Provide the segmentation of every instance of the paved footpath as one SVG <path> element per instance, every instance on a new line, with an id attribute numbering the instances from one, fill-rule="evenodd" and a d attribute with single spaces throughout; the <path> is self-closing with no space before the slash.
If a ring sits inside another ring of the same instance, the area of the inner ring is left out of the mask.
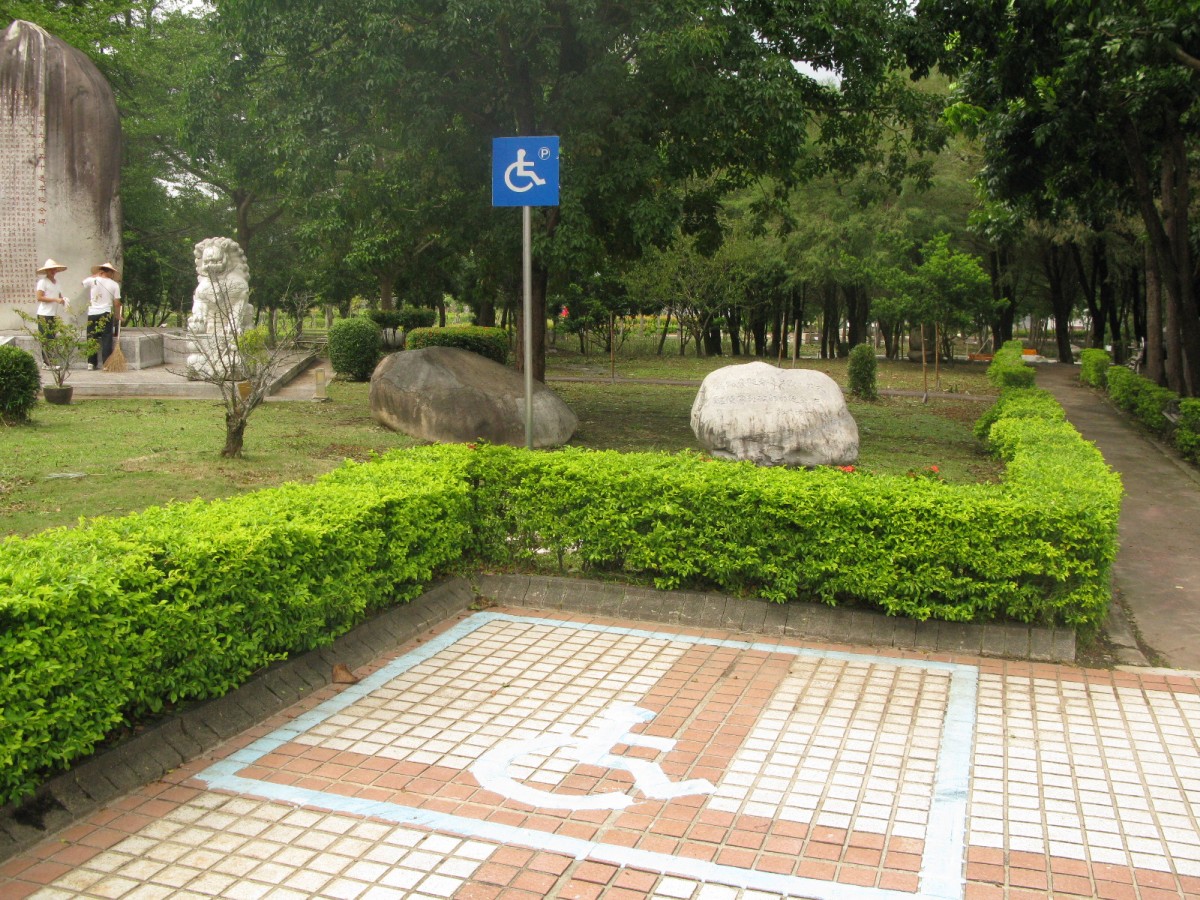
<path id="1" fill-rule="evenodd" d="M 333 684 L 159 780 L 136 789 L 0 866 L 0 896 L 7 898 L 331 898 L 825 898 L 974 900 L 1057 897 L 1150 898 L 1200 897 L 1200 675 L 1156 670 L 1113 671 L 935 653 L 885 651 L 512 607 L 495 607 L 454 617 L 357 671 L 357 684 Z"/>
<path id="2" fill-rule="evenodd" d="M 1038 365 L 1038 385 L 1050 391 L 1063 407 L 1071 424 L 1088 440 L 1094 442 L 1109 465 L 1119 472 L 1125 489 L 1119 524 L 1120 549 L 1114 565 L 1113 579 L 1116 592 L 1153 657 L 1170 666 L 1200 670 L 1200 472 L 1137 427 L 1100 392 L 1079 384 L 1079 366 Z"/>

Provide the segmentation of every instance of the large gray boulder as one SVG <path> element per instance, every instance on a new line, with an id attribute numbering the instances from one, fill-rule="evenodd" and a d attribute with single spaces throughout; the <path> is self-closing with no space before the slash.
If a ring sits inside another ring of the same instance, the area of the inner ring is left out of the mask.
<path id="1" fill-rule="evenodd" d="M 525 447 L 525 377 L 478 354 L 456 348 L 434 347 L 390 354 L 379 363 L 372 376 L 369 398 L 372 417 L 387 427 L 426 441 L 445 442 L 481 441 Z M 570 439 L 578 425 L 577 417 L 555 393 L 540 382 L 533 383 L 533 447 L 559 446 Z"/>
<path id="2" fill-rule="evenodd" d="M 693 405 L 690 424 L 698 440 L 713 457 L 736 460 L 747 460 L 763 466 L 849 465 L 857 460 L 859 444 L 858 430 L 837 384 L 822 372 L 799 369 L 780 369 L 759 361 L 717 369 L 704 379 Z"/>

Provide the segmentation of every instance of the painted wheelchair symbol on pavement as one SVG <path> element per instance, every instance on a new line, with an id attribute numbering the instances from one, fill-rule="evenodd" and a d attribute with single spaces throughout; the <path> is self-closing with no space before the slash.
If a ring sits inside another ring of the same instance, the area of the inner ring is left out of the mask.
<path id="1" fill-rule="evenodd" d="M 655 713 L 629 704 L 615 704 L 601 713 L 589 737 L 549 733 L 525 740 L 503 742 L 483 755 L 469 768 L 482 787 L 532 807 L 574 810 L 621 810 L 639 801 L 627 794 L 616 791 L 587 795 L 570 795 L 554 793 L 518 781 L 509 775 L 509 768 L 521 757 L 529 755 L 548 756 L 560 749 L 566 757 L 580 763 L 628 771 L 634 778 L 634 787 L 649 799 L 667 800 L 688 795 L 714 793 L 715 786 L 706 779 L 692 779 L 676 782 L 671 781 L 658 763 L 612 754 L 611 749 L 618 744 L 655 749 L 666 753 L 675 747 L 676 740 L 633 733 L 629 730 L 633 725 L 650 721 Z"/>
<path id="2" fill-rule="evenodd" d="M 504 174 L 505 185 L 513 192 L 522 193 L 527 191 L 536 186 L 546 185 L 546 180 L 538 176 L 534 170 L 534 163 L 526 159 L 526 150 L 522 148 L 517 151 L 517 160 L 507 167 Z M 513 183 L 514 174 L 519 178 L 524 180 L 522 184 Z"/>

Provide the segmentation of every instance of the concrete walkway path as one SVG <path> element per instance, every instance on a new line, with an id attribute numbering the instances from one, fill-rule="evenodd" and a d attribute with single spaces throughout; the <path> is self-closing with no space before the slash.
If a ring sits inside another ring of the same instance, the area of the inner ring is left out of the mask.
<path id="1" fill-rule="evenodd" d="M 1114 568 L 1114 594 L 1140 637 L 1143 650 L 1151 663 L 1186 669 L 1200 669 L 1200 472 L 1186 463 L 1176 453 L 1141 430 L 1111 404 L 1104 394 L 1079 383 L 1079 367 L 1050 364 L 1038 366 L 1038 385 L 1052 393 L 1065 410 L 1069 421 L 1100 450 L 1107 463 L 1121 475 L 1125 491 L 1119 524 L 1120 548 Z M 1111 631 L 1120 644 L 1120 620 Z M 1124 661 L 1137 664 L 1136 648 Z"/>

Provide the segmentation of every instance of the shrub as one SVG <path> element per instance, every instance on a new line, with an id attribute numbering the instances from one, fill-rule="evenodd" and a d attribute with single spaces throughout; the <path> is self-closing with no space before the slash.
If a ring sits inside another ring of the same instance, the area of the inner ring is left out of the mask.
<path id="1" fill-rule="evenodd" d="M 369 380 L 379 360 L 381 353 L 381 332 L 379 326 L 366 317 L 356 316 L 336 321 L 330 329 L 328 337 L 328 350 L 331 364 L 335 371 L 353 381 L 364 381 Z"/>
<path id="2" fill-rule="evenodd" d="M 849 356 L 848 371 L 849 389 L 853 395 L 863 400 L 874 400 L 878 398 L 877 379 L 877 362 L 874 347 L 869 344 L 859 344 L 852 349 Z"/>
<path id="3" fill-rule="evenodd" d="M 0 417 L 5 423 L 14 424 L 28 421 L 30 412 L 36 404 L 41 385 L 37 360 L 28 353 L 12 345 L 2 345 L 0 349 Z"/>
<path id="4" fill-rule="evenodd" d="M 399 309 L 387 310 L 370 310 L 365 314 L 383 329 L 393 330 L 410 331 L 416 328 L 432 327 L 438 317 L 436 311 L 431 308 L 403 307 Z"/>
<path id="5" fill-rule="evenodd" d="M 1081 382 L 1090 386 L 1103 389 L 1106 385 L 1106 372 L 1112 364 L 1112 358 L 1108 352 L 1102 349 L 1094 348 L 1088 348 L 1081 351 L 1081 363 L 1080 378 Z"/>
<path id="6" fill-rule="evenodd" d="M 1034 386 L 1037 372 L 1023 361 L 1023 348 L 1020 341 L 1007 341 L 995 354 L 987 370 L 987 378 L 995 386 L 1003 390 L 1009 388 L 1028 388 Z"/>
<path id="7" fill-rule="evenodd" d="M 1163 412 L 1179 397 L 1175 393 L 1141 376 L 1122 366 L 1110 366 L 1106 374 L 1108 395 L 1115 405 L 1131 414 L 1143 424 L 1157 433 L 1166 433 L 1172 425 Z"/>
<path id="8" fill-rule="evenodd" d="M 42 777 L 92 750 L 116 726 L 174 703 L 220 696 L 272 661 L 327 644 L 379 608 L 416 597 L 439 570 L 458 558 L 472 543 L 470 487 L 454 454 L 431 449 L 363 467 L 350 465 L 311 485 L 290 484 L 223 501 L 179 504 L 114 519 L 99 518 L 73 529 L 55 529 L 27 538 L 0 542 L 0 703 L 5 727 L 0 730 L 0 804 L 28 793 Z"/>
<path id="9" fill-rule="evenodd" d="M 399 327 L 407 332 L 420 328 L 432 327 L 437 319 L 437 313 L 434 309 L 419 307 L 405 307 L 397 311 L 399 318 Z"/>
<path id="10" fill-rule="evenodd" d="M 1189 460 L 1196 463 L 1200 463 L 1200 399 L 1192 398 L 1180 399 L 1179 408 L 1180 416 L 1175 433 L 1175 441 L 1177 449 Z"/>
<path id="11" fill-rule="evenodd" d="M 974 433 L 980 440 L 987 441 L 994 422 L 1006 418 L 1036 418 L 1054 422 L 1062 422 L 1066 420 L 1065 412 L 1049 392 L 1039 388 L 1014 388 L 1003 392 L 994 404 L 980 416 L 974 426 Z"/>
<path id="12" fill-rule="evenodd" d="M 381 329 L 392 330 L 399 328 L 401 321 L 401 315 L 399 310 L 389 310 L 371 309 L 366 312 L 366 316 L 372 321 L 376 323 Z"/>
<path id="13" fill-rule="evenodd" d="M 445 328 L 418 328 L 409 332 L 406 341 L 406 349 L 413 350 L 436 346 L 444 346 L 455 347 L 477 353 L 503 365 L 507 363 L 509 348 L 508 334 L 502 329 L 476 326 L 458 326 Z"/>

